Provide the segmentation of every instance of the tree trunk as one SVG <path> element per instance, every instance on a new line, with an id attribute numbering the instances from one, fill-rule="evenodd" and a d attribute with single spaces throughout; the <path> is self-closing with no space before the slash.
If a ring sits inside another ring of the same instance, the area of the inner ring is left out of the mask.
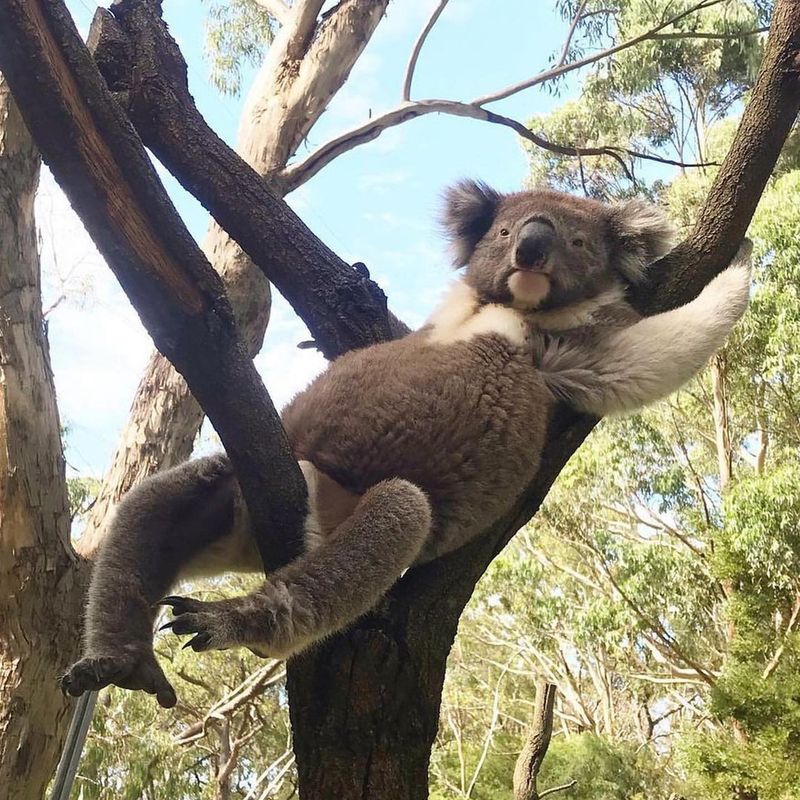
<path id="1" fill-rule="evenodd" d="M 320 23 L 315 22 L 322 3 L 318 0 L 304 0 L 292 6 L 292 14 L 275 39 L 251 89 L 240 124 L 237 151 L 261 175 L 275 176 L 286 164 L 339 89 L 383 16 L 389 0 L 347 0 Z M 183 380 L 161 354 L 154 352 L 140 382 L 127 423 L 78 547 L 81 553 L 89 556 L 100 542 L 105 520 L 124 494 L 144 477 L 188 459 L 204 414 Z M 203 245 L 204 252 L 222 277 L 242 335 L 253 356 L 260 350 L 269 318 L 270 292 L 267 280 L 235 242 L 212 220 Z"/>
<path id="2" fill-rule="evenodd" d="M 41 798 L 57 761 L 68 724 L 70 705 L 58 690 L 56 670 L 78 654 L 75 620 L 79 618 L 86 570 L 76 563 L 69 541 L 70 523 L 59 422 L 41 306 L 39 264 L 34 216 L 34 199 L 39 173 L 40 158 L 4 82 L 0 76 L 0 304 L 0 620 L 0 799 Z"/>
<path id="3" fill-rule="evenodd" d="M 428 797 L 428 769 L 431 749 L 437 732 L 440 704 L 447 659 L 458 625 L 458 620 L 497 538 L 490 536 L 446 558 L 410 571 L 381 606 L 352 630 L 338 636 L 290 661 L 287 668 L 293 743 L 298 771 L 299 796 L 305 800 L 421 800 Z"/>

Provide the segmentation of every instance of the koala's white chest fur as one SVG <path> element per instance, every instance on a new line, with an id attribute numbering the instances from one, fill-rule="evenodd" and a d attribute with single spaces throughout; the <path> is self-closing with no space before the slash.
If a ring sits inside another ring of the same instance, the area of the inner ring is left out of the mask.
<path id="1" fill-rule="evenodd" d="M 431 342 L 439 344 L 449 344 L 461 341 L 468 341 L 478 336 L 487 335 L 499 335 L 516 345 L 524 345 L 530 332 L 523 313 L 517 309 L 498 304 L 479 305 L 475 290 L 462 281 L 457 281 L 448 292 L 440 305 L 433 313 L 426 323 L 431 329 L 428 335 Z"/>
<path id="2" fill-rule="evenodd" d="M 439 306 L 429 318 L 426 324 L 431 327 L 428 335 L 431 342 L 439 344 L 449 344 L 461 341 L 467 341 L 482 335 L 499 335 L 515 345 L 522 346 L 530 340 L 532 328 L 544 331 L 564 331 L 590 324 L 595 313 L 604 306 L 620 302 L 625 294 L 621 286 L 614 287 L 595 296 L 558 309 L 539 311 L 497 304 L 480 305 L 475 289 L 459 279 L 450 289 Z"/>

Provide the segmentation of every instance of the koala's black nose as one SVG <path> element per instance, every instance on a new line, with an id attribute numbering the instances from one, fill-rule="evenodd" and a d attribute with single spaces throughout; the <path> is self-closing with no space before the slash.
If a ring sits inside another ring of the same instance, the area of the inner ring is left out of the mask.
<path id="1" fill-rule="evenodd" d="M 555 232 L 553 227 L 549 222 L 539 219 L 534 219 L 523 225 L 518 234 L 514 253 L 516 265 L 521 268 L 528 268 L 541 267 L 546 262 L 555 240 Z"/>

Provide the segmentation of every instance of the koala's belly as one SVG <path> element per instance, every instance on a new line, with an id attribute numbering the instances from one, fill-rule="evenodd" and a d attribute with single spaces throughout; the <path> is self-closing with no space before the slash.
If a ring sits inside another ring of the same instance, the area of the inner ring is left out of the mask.
<path id="1" fill-rule="evenodd" d="M 551 400 L 528 356 L 495 336 L 447 345 L 432 345 L 416 334 L 409 338 L 352 353 L 339 359 L 284 411 L 283 420 L 298 459 L 307 459 L 350 490 L 359 493 L 385 478 L 402 477 L 420 486 L 431 498 L 442 553 L 456 546 L 494 519 L 537 470 Z"/>

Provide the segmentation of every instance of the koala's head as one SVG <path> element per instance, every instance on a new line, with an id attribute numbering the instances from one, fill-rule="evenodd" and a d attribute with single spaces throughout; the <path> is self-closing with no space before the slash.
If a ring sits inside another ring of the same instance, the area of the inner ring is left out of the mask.
<path id="1" fill-rule="evenodd" d="M 456 267 L 467 266 L 465 278 L 484 302 L 498 302 L 526 308 L 551 309 L 593 297 L 614 286 L 632 284 L 642 280 L 646 266 L 667 252 L 672 245 L 673 229 L 659 207 L 638 199 L 609 204 L 547 190 L 528 191 L 504 195 L 479 182 L 461 181 L 446 192 L 442 223 L 453 249 Z"/>

